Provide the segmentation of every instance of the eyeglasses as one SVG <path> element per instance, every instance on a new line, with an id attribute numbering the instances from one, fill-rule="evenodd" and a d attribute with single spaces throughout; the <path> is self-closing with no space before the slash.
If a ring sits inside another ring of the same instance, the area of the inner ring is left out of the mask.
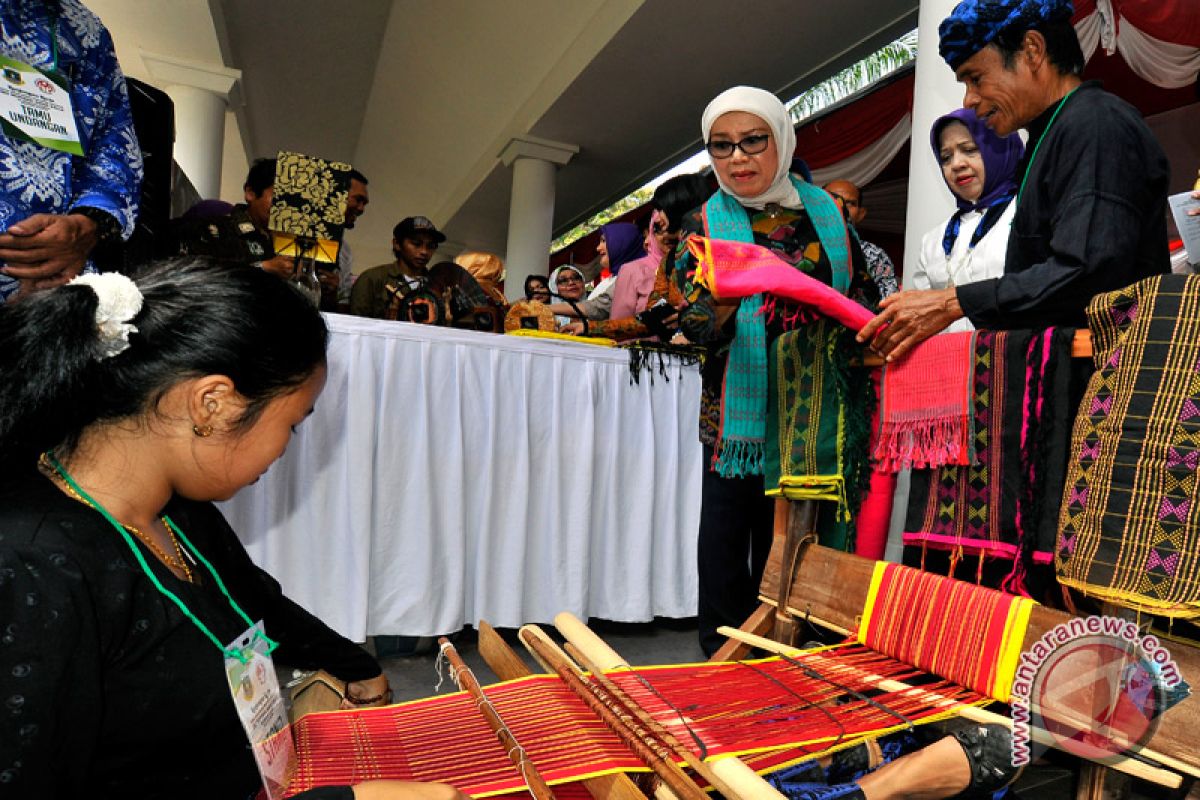
<path id="1" fill-rule="evenodd" d="M 771 134 L 755 134 L 746 137 L 736 142 L 724 140 L 710 140 L 705 146 L 707 151 L 713 158 L 722 159 L 728 158 L 733 155 L 735 148 L 740 150 L 747 155 L 755 155 L 763 152 L 767 149 Z"/>
<path id="2" fill-rule="evenodd" d="M 557 282 L 559 284 L 566 282 L 578 282 L 582 283 L 584 279 L 574 272 L 569 272 L 563 274 L 558 277 Z"/>
<path id="3" fill-rule="evenodd" d="M 829 195 L 834 199 L 841 202 L 844 206 L 851 207 L 857 207 L 860 205 L 859 200 L 848 197 L 842 194 L 826 190 Z"/>

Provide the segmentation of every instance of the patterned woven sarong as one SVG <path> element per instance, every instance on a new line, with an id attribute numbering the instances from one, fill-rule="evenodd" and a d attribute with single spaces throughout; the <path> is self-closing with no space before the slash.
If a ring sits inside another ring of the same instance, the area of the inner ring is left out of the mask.
<path id="1" fill-rule="evenodd" d="M 971 405 L 974 367 L 974 332 L 944 334 L 930 338 L 898 362 L 884 367 L 879 436 L 873 455 L 880 471 L 891 472 L 912 468 L 932 468 L 947 465 L 970 465 L 973 459 L 973 426 Z"/>
<path id="2" fill-rule="evenodd" d="M 768 494 L 795 499 L 836 501 L 836 506 L 823 511 L 817 520 L 821 544 L 844 551 L 852 541 L 851 516 L 856 513 L 870 476 L 867 454 L 874 389 L 869 371 L 850 367 L 852 333 L 831 320 L 820 319 L 779 337 L 771 347 L 769 385 L 772 413 L 768 415 L 764 481 Z"/>
<path id="3" fill-rule="evenodd" d="M 975 334 L 973 396 L 975 464 L 967 466 L 946 466 L 933 470 L 913 470 L 903 543 L 952 552 L 951 570 L 960 555 L 969 554 L 1013 561 L 1013 568 L 1003 586 L 1007 591 L 1023 591 L 1023 575 L 1030 562 L 1049 563 L 1057 526 L 1057 508 L 1054 502 L 1061 491 L 1065 477 L 1069 422 L 1074 409 L 1069 402 L 1071 379 L 1070 353 L 1073 331 L 1067 328 L 1042 331 L 980 331 Z"/>
<path id="4" fill-rule="evenodd" d="M 1063 495 L 1055 563 L 1060 582 L 1092 595 L 1138 609 L 1175 617 L 1200 617 L 1200 517 L 1196 473 L 1200 460 L 1200 277 L 1165 274 L 1092 299 L 1087 312 L 1093 339 L 1093 360 L 1096 367 L 1075 422 L 1066 490 Z"/>

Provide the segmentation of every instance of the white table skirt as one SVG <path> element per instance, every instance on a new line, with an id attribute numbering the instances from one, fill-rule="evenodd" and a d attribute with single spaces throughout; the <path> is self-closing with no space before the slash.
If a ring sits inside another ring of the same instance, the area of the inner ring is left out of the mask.
<path id="1" fill-rule="evenodd" d="M 255 561 L 280 580 L 287 594 L 343 634 L 357 641 L 374 634 L 431 635 L 450 632 L 483 619 L 504 628 L 550 619 L 561 610 L 623 622 L 695 615 L 697 601 L 695 557 L 702 464 L 697 432 L 700 386 L 698 368 L 672 366 L 669 382 L 657 374 L 631 386 L 627 351 L 579 344 L 327 315 L 331 333 L 328 379 L 313 416 L 300 427 L 285 456 L 261 479 L 222 507 Z"/>

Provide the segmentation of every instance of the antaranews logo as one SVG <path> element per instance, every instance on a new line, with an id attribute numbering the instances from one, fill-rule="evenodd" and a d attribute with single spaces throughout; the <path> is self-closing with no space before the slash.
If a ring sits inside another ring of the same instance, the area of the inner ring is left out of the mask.
<path id="1" fill-rule="evenodd" d="M 1013 763 L 1019 766 L 1030 762 L 1037 729 L 1049 735 L 1037 737 L 1073 754 L 1097 761 L 1122 757 L 1143 747 L 1153 735 L 1163 711 L 1191 694 L 1167 648 L 1154 635 L 1141 635 L 1136 623 L 1107 615 L 1072 619 L 1051 629 L 1020 656 L 1010 699 L 1013 723 Z"/>

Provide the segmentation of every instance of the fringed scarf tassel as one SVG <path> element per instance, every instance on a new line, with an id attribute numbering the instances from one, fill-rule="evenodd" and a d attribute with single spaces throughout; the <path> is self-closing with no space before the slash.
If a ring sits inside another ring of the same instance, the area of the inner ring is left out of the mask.
<path id="1" fill-rule="evenodd" d="M 934 467 L 949 464 L 970 464 L 974 456 L 972 444 L 974 437 L 973 423 L 966 416 L 936 416 L 921 412 L 909 414 L 899 414 L 882 423 L 879 440 L 873 454 L 880 471 L 895 472 L 904 469 Z"/>

